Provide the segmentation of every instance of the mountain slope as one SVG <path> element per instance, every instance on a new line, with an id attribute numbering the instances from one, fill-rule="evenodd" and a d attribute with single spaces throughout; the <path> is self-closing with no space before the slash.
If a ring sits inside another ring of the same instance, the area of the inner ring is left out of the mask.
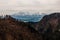
<path id="1" fill-rule="evenodd" d="M 0 40 L 41 40 L 42 39 L 41 36 L 38 31 L 37 31 L 31 27 L 29 27 L 29 24 L 25 23 L 20 21 L 20 22 L 9 16 L 5 17 L 4 19 L 0 19 Z"/>
<path id="2" fill-rule="evenodd" d="M 44 40 L 60 40 L 60 13 L 52 13 L 52 14 L 44 16 L 40 22 L 39 20 L 38 27 L 37 28 L 39 32 L 43 34 Z"/>
<path id="3" fill-rule="evenodd" d="M 24 22 L 20 20 L 20 21 L 10 16 L 8 16 L 8 15 L 3 18 L 0 18 L 0 40 L 60 40 L 60 13 L 53 13 L 49 15 L 45 15 L 39 22 Z"/>

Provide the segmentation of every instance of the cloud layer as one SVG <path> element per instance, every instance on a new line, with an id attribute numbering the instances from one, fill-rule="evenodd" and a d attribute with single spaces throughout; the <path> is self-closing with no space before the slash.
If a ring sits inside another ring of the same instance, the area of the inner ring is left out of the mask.
<path id="1" fill-rule="evenodd" d="M 59 11 L 60 13 L 60 0 L 0 0 L 0 13 L 2 9 L 3 10 L 20 10 L 18 11 L 23 10 L 34 10 L 47 13 L 51 12 L 55 12 Z M 6 11 L 6 13 L 7 13 L 7 12 Z"/>

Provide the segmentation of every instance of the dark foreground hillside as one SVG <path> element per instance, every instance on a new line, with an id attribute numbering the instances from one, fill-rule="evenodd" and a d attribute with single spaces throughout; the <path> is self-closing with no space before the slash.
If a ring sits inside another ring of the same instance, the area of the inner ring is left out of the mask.
<path id="1" fill-rule="evenodd" d="M 39 32 L 38 32 L 34 29 L 31 27 L 29 27 L 29 24 L 23 22 L 19 22 L 11 17 L 10 16 L 6 16 L 4 19 L 0 19 L 0 40 L 42 40 L 41 36 L 40 36 Z"/>
<path id="2" fill-rule="evenodd" d="M 26 22 L 18 21 L 18 20 L 13 18 L 10 16 L 6 15 L 6 17 L 4 18 L 0 18 L 0 40 L 60 40 L 60 13 L 52 13 L 54 14 L 47 15 L 43 17 L 41 21 L 35 23 L 31 22 Z"/>

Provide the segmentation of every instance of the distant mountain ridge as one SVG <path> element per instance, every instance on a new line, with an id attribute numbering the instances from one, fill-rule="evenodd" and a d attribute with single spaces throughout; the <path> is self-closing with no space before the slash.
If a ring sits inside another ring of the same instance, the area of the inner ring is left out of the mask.
<path id="1" fill-rule="evenodd" d="M 12 17 L 17 19 L 20 20 L 24 21 L 25 22 L 36 22 L 40 21 L 43 17 L 45 15 L 18 15 L 14 14 L 16 15 L 11 15 Z"/>
<path id="2" fill-rule="evenodd" d="M 24 11 L 16 13 L 15 13 L 11 15 L 9 15 L 16 19 L 21 20 L 25 22 L 36 22 L 40 21 L 43 17 L 43 16 L 47 14 L 44 13 L 36 12 L 27 11 L 29 12 Z M 2 18 L 6 15 L 0 15 L 3 16 Z"/>

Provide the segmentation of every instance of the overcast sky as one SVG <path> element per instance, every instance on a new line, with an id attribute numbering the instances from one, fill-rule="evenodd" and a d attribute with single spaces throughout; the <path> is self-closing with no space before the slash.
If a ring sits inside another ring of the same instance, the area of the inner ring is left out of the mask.
<path id="1" fill-rule="evenodd" d="M 12 14 L 13 12 L 17 12 L 22 10 L 23 11 L 32 11 L 30 10 L 34 11 L 32 10 L 37 11 L 44 13 L 48 13 L 46 14 L 53 12 L 60 12 L 60 0 L 0 0 L 0 15 L 3 14 Z M 10 11 L 12 10 L 19 10 L 17 11 Z"/>

